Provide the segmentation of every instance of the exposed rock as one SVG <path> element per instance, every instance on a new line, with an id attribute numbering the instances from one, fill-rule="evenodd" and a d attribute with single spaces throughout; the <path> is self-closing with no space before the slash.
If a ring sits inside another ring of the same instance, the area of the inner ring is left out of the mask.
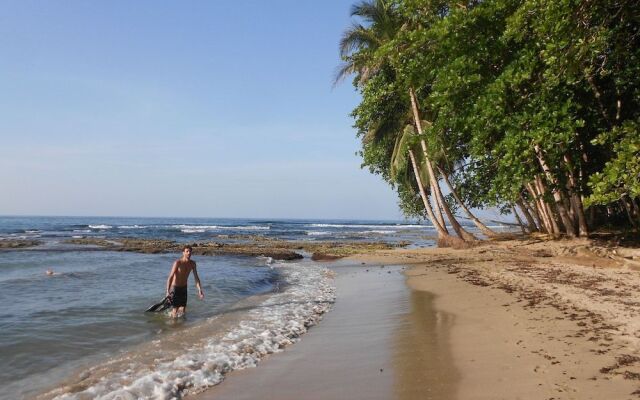
<path id="1" fill-rule="evenodd" d="M 311 258 L 314 261 L 333 261 L 344 257 L 345 256 L 329 255 L 324 253 L 320 253 L 316 252 L 315 254 L 314 252 Z"/>
<path id="2" fill-rule="evenodd" d="M 33 247 L 42 244 L 42 241 L 35 240 L 19 239 L 21 240 L 0 240 L 0 249 L 13 249 L 29 247 Z"/>
<path id="3" fill-rule="evenodd" d="M 304 258 L 295 250 L 308 252 L 314 254 L 314 260 L 332 260 L 350 255 L 380 250 L 385 250 L 407 245 L 403 242 L 393 245 L 380 242 L 371 243 L 355 242 L 323 242 L 289 241 L 274 239 L 265 240 L 261 238 L 255 241 L 245 237 L 250 242 L 234 243 L 207 242 L 191 243 L 194 255 L 220 255 L 224 254 L 233 255 L 260 256 L 270 257 L 277 260 L 292 260 Z M 83 245 L 95 245 L 102 246 L 106 250 L 148 253 L 179 252 L 185 244 L 166 240 L 121 238 L 111 240 L 95 238 L 76 238 L 66 241 L 69 243 Z"/>

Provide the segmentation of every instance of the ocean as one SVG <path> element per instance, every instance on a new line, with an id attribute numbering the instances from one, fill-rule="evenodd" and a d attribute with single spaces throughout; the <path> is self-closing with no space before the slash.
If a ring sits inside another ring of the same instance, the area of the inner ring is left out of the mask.
<path id="1" fill-rule="evenodd" d="M 202 390 L 220 382 L 228 371 L 254 366 L 266 354 L 273 353 L 294 342 L 328 310 L 335 299 L 332 272 L 308 259 L 292 262 L 275 262 L 269 258 L 234 256 L 194 256 L 205 294 L 203 302 L 197 299 L 191 277 L 187 317 L 175 320 L 164 313 L 144 313 L 145 308 L 163 298 L 168 273 L 172 263 L 180 254 L 142 254 L 126 252 L 96 251 L 96 247 L 67 244 L 66 240 L 79 237 L 116 238 L 124 237 L 169 239 L 184 243 L 203 241 L 244 241 L 258 236 L 288 240 L 318 240 L 406 242 L 412 247 L 431 246 L 434 233 L 429 226 L 398 221 L 363 221 L 78 217 L 0 217 L 0 241 L 34 239 L 43 243 L 33 248 L 0 251 L 0 364 L 4 366 L 0 371 L 1 399 L 171 399 Z"/>

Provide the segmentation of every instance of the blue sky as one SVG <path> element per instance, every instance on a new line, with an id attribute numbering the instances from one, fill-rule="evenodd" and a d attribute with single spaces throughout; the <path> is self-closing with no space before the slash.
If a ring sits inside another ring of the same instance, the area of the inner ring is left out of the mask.
<path id="1" fill-rule="evenodd" d="M 286 0 L 256 1 L 59 1 L 3 0 L 0 15 L 0 215 L 44 215 L 394 219 L 402 219 L 394 192 L 379 178 L 360 168 L 359 147 L 349 114 L 360 99 L 348 81 L 332 89 L 334 71 L 339 64 L 338 43 L 341 33 L 351 22 L 349 11 L 351 1 L 328 0 L 319 2 Z M 489 219 L 499 218 L 493 210 L 479 213 Z"/>
<path id="2" fill-rule="evenodd" d="M 350 22 L 348 13 L 351 1 L 161 1 L 46 1 L 4 1 L 0 16 L 0 144 L 0 214 L 335 218 L 401 219 L 394 192 L 378 178 L 359 168 L 358 144 L 349 114 L 359 99 L 348 81 L 332 90 L 332 74 L 339 63 L 337 44 L 341 33 Z"/>

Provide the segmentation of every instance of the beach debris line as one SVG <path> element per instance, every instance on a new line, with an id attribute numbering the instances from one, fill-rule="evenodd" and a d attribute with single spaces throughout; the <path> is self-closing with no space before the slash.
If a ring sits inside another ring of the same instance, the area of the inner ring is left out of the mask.
<path id="1" fill-rule="evenodd" d="M 473 249 L 455 251 L 455 257 L 432 257 L 429 262 L 462 280 L 476 286 L 497 288 L 513 295 L 524 308 L 532 310 L 552 307 L 561 312 L 564 319 L 575 322 L 576 330 L 565 337 L 579 339 L 593 344 L 590 352 L 602 359 L 601 374 L 621 377 L 627 380 L 640 380 L 640 355 L 636 350 L 640 345 L 640 280 L 634 265 L 625 263 L 628 259 L 608 257 L 616 249 L 599 248 L 592 243 L 577 240 L 573 241 L 530 242 L 526 247 L 520 242 L 515 242 L 487 245 L 480 251 Z M 561 363 L 553 357 L 540 349 L 531 351 L 550 361 L 551 366 Z M 640 250 L 627 249 L 624 253 L 627 257 L 634 257 Z"/>

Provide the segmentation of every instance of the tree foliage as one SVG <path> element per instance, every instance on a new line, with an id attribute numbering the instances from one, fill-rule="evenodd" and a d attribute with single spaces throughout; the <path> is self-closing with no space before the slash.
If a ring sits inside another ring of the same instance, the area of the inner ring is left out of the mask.
<path id="1" fill-rule="evenodd" d="M 583 235 L 598 219 L 584 217 L 625 212 L 634 226 L 640 217 L 640 3 L 634 0 L 490 0 L 465 2 L 438 0 L 369 0 L 354 5 L 352 15 L 359 20 L 345 32 L 340 51 L 346 66 L 341 73 L 355 75 L 353 83 L 363 98 L 352 114 L 362 143 L 363 165 L 398 189 L 401 208 L 412 216 L 425 211 L 415 184 L 419 178 L 429 187 L 429 163 L 453 178 L 460 198 L 473 207 L 496 206 L 504 209 L 518 202 L 537 219 L 537 228 L 552 234 Z M 408 93 L 414 93 L 424 129 L 408 132 L 407 125 L 412 124 L 412 101 Z M 412 147 L 419 156 L 420 172 L 417 177 L 408 165 L 406 152 Z"/>

